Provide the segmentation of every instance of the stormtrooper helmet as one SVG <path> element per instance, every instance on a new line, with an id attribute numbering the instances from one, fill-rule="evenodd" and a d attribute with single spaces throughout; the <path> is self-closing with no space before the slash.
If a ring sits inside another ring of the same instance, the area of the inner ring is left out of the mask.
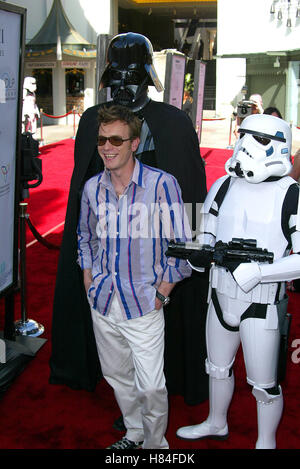
<path id="1" fill-rule="evenodd" d="M 288 174 L 292 168 L 290 160 L 292 138 L 290 126 L 286 121 L 271 115 L 257 114 L 246 117 L 243 121 L 238 131 L 240 136 L 236 143 L 232 157 L 226 162 L 225 167 L 226 172 L 231 176 L 244 178 L 250 183 L 259 183 L 266 180 L 271 177 L 282 177 Z"/>
<path id="2" fill-rule="evenodd" d="M 37 89 L 36 80 L 34 77 L 25 77 L 23 86 L 24 90 L 28 90 L 30 93 L 34 93 L 36 90 Z"/>
<path id="3" fill-rule="evenodd" d="M 141 109 L 149 100 L 147 93 L 148 86 L 155 86 L 157 91 L 162 91 L 163 87 L 153 66 L 153 49 L 150 41 L 144 36 L 140 34 L 130 32 L 117 35 L 111 41 L 108 47 L 107 56 L 107 65 L 100 80 L 100 87 L 111 87 L 111 97 L 115 103 L 127 106 L 134 110 Z"/>

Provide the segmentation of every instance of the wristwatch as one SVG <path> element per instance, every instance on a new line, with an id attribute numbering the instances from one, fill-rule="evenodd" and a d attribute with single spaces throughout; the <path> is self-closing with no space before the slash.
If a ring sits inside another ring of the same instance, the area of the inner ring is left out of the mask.
<path id="1" fill-rule="evenodd" d="M 170 301 L 170 297 L 166 297 L 163 295 L 157 290 L 156 293 L 156 297 L 162 302 L 163 306 L 166 306 Z"/>

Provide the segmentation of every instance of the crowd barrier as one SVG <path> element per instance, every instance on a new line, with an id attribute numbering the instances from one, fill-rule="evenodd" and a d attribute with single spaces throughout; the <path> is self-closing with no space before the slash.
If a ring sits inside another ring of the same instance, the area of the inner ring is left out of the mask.
<path id="1" fill-rule="evenodd" d="M 40 140 L 40 144 L 42 145 L 44 144 L 43 133 L 43 116 L 45 116 L 49 118 L 57 119 L 66 117 L 69 115 L 73 114 L 73 137 L 71 138 L 75 139 L 76 133 L 76 115 L 78 115 L 80 119 L 81 115 L 78 111 L 75 106 L 74 106 L 72 110 L 63 115 L 60 115 L 56 116 L 48 114 L 43 111 L 43 109 L 40 109 L 40 131 L 41 135 Z M 227 149 L 231 149 L 233 148 L 232 141 L 232 128 L 233 120 L 234 120 L 231 116 L 230 122 L 229 135 L 229 139 Z M 225 117 L 214 117 L 212 118 L 204 118 L 201 120 L 206 121 L 214 121 L 225 120 Z M 296 126 L 297 129 L 300 129 L 300 127 Z"/>

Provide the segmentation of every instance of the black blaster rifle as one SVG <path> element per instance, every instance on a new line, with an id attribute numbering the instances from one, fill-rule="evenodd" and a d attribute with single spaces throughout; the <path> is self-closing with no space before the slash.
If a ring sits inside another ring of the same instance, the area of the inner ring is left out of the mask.
<path id="1" fill-rule="evenodd" d="M 233 238 L 230 242 L 226 243 L 219 241 L 212 247 L 208 245 L 191 242 L 186 243 L 171 241 L 166 252 L 166 256 L 179 258 L 189 260 L 192 265 L 196 267 L 210 267 L 211 263 L 214 263 L 220 266 L 226 267 L 232 271 L 241 263 L 250 262 L 252 261 L 264 263 L 273 263 L 274 254 L 264 249 L 257 247 L 257 241 L 253 239 Z"/>

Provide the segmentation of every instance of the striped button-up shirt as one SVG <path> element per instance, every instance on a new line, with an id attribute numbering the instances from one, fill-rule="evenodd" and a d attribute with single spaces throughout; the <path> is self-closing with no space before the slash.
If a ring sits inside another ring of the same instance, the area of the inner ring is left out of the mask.
<path id="1" fill-rule="evenodd" d="M 166 257 L 165 253 L 169 240 L 185 241 L 190 240 L 190 228 L 184 209 L 179 186 L 175 178 L 169 174 L 142 164 L 136 159 L 131 181 L 121 197 L 117 197 L 115 190 L 112 184 L 109 171 L 105 170 L 87 181 L 82 194 L 80 216 L 78 226 L 78 262 L 82 269 L 92 269 L 92 282 L 88 295 L 91 306 L 103 315 L 108 315 L 113 296 L 117 295 L 124 319 L 137 318 L 155 309 L 156 289 L 163 280 L 172 283 L 177 282 L 191 275 L 191 269 L 185 260 Z"/>

